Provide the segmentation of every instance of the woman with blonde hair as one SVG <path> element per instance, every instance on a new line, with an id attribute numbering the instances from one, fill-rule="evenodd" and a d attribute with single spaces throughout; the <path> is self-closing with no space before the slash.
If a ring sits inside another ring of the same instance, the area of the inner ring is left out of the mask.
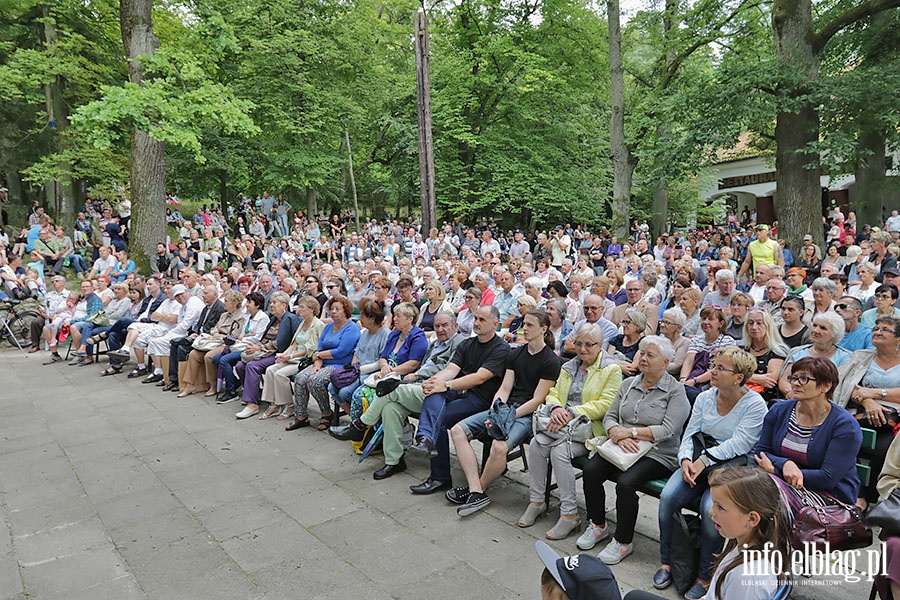
<path id="1" fill-rule="evenodd" d="M 760 394 L 769 403 L 778 397 L 778 380 L 788 349 L 784 343 L 774 321 L 769 312 L 757 307 L 749 309 L 745 319 L 742 339 L 739 345 L 749 352 L 756 362 L 756 366 L 753 374 L 746 382 L 747 387 Z"/>
<path id="2" fill-rule="evenodd" d="M 419 312 L 416 326 L 426 332 L 434 332 L 434 319 L 436 314 L 441 311 L 451 311 L 450 304 L 446 302 L 446 293 L 444 287 L 438 279 L 433 279 L 426 282 L 423 287 L 424 295 L 428 302 L 422 306 Z"/>

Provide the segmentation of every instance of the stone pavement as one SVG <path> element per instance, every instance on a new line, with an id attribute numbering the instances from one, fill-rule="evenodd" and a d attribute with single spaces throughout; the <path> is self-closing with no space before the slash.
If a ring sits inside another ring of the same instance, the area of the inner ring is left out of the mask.
<path id="1" fill-rule="evenodd" d="M 538 598 L 540 565 L 533 551 L 534 541 L 555 521 L 555 512 L 527 530 L 514 526 L 527 501 L 520 461 L 489 490 L 494 503 L 481 513 L 461 520 L 442 496 L 416 497 L 407 488 L 428 476 L 425 459 L 408 456 L 409 471 L 377 483 L 370 474 L 383 463 L 379 456 L 359 464 L 349 445 L 313 429 L 285 432 L 280 421 L 234 420 L 239 403 L 219 407 L 198 395 L 183 399 L 121 376 L 100 379 L 98 367 L 41 366 L 46 352 L 28 357 L 4 347 L 0 353 L 0 598 L 178 599 L 345 598 L 385 599 Z M 649 589 L 649 579 L 657 565 L 656 503 L 651 497 L 643 499 L 634 555 L 613 569 L 623 590 Z M 867 597 L 868 583 L 842 583 L 834 587 L 800 587 L 795 598 Z M 574 536 L 554 545 L 562 554 L 575 553 Z"/>

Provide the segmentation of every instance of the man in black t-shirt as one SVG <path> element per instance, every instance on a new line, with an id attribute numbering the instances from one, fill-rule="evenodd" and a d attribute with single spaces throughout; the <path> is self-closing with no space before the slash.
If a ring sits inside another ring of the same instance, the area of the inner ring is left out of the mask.
<path id="1" fill-rule="evenodd" d="M 424 401 L 419 420 L 416 443 L 410 448 L 428 453 L 432 456 L 430 477 L 424 482 L 410 487 L 414 494 L 430 494 L 442 489 L 449 488 L 451 484 L 448 429 L 464 418 L 488 409 L 499 388 L 506 369 L 506 360 L 510 347 L 495 333 L 499 320 L 499 311 L 493 305 L 486 305 L 478 308 L 475 314 L 473 330 L 477 337 L 469 338 L 460 344 L 448 366 L 423 383 Z"/>

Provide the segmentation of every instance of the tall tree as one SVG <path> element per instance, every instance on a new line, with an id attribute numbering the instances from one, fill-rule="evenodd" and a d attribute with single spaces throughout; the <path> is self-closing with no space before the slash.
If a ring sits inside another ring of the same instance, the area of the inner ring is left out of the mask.
<path id="1" fill-rule="evenodd" d="M 131 247 L 135 262 L 147 267 L 157 244 L 166 238 L 165 204 L 167 167 L 165 157 L 165 142 L 153 138 L 148 131 L 136 127 L 131 134 L 130 177 L 130 192 L 132 203 L 132 228 Z M 128 63 L 129 79 L 133 85 L 142 86 L 144 77 L 142 58 L 153 54 L 159 46 L 159 41 L 153 30 L 152 14 L 153 0 L 121 0 L 120 15 L 122 38 Z"/>
<path id="2" fill-rule="evenodd" d="M 845 28 L 875 14 L 900 6 L 900 0 L 867 0 L 858 4 L 840 3 L 825 15 L 818 27 L 813 18 L 811 0 L 775 0 L 772 11 L 772 22 L 777 63 L 784 75 L 780 88 L 781 102 L 776 123 L 776 163 L 780 235 L 797 248 L 805 234 L 811 234 L 818 245 L 824 242 L 824 233 L 821 225 L 822 203 L 819 156 L 816 149 L 820 136 L 820 124 L 816 97 L 813 93 L 819 73 L 820 62 L 827 45 L 833 36 Z"/>
<path id="3" fill-rule="evenodd" d="M 618 0 L 607 0 L 607 13 L 609 34 L 611 117 L 610 124 L 610 143 L 614 177 L 612 195 L 612 225 L 615 229 L 615 234 L 623 240 L 629 232 L 629 208 L 633 174 L 637 162 L 626 142 L 625 135 L 625 92 L 622 53 L 622 41 L 620 25 L 620 9 Z"/>

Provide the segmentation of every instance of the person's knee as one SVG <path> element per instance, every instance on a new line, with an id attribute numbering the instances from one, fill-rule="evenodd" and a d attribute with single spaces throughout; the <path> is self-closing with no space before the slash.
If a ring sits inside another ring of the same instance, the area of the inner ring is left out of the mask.
<path id="1" fill-rule="evenodd" d="M 491 446 L 491 450 L 490 454 L 492 457 L 505 459 L 507 455 L 509 450 L 506 442 L 501 440 L 493 440 Z"/>

